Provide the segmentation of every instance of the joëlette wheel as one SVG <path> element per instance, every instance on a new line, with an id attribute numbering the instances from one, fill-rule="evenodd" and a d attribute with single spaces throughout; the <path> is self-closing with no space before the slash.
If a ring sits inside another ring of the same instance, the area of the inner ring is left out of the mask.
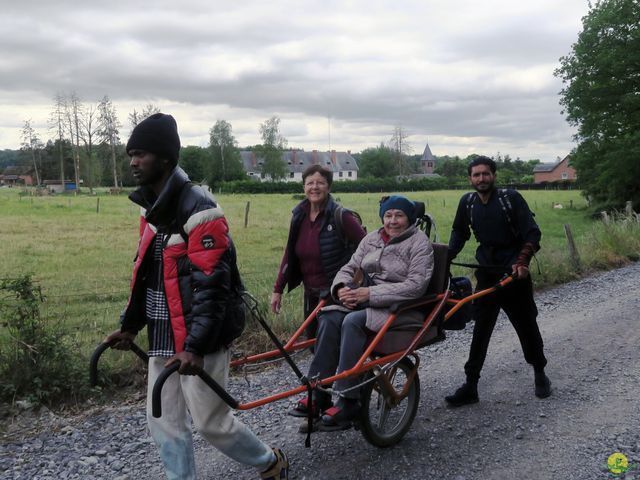
<path id="1" fill-rule="evenodd" d="M 379 447 L 386 447 L 391 446 L 399 442 L 409 429 L 415 417 L 419 403 L 420 391 L 419 377 L 416 371 L 406 396 L 395 405 L 385 397 L 384 391 L 379 380 L 368 383 L 363 387 L 361 394 L 362 409 L 360 415 L 360 427 L 363 435 L 368 442 Z M 400 393 L 414 369 L 414 363 L 408 358 L 404 358 L 385 374 L 396 392 Z"/>

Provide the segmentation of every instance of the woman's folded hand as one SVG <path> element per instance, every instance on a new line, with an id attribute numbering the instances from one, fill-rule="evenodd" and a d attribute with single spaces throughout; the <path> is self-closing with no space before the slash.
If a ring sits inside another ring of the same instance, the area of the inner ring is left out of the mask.
<path id="1" fill-rule="evenodd" d="M 343 287 L 342 289 L 338 290 L 338 297 L 341 303 L 346 307 L 351 309 L 355 309 L 359 305 L 368 302 L 369 298 L 369 287 L 362 287 L 351 289 L 347 287 Z"/>

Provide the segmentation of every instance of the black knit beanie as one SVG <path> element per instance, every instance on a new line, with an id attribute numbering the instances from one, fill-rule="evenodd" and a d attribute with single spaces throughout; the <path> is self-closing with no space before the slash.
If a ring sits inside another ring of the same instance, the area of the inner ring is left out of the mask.
<path id="1" fill-rule="evenodd" d="M 160 113 L 156 113 L 141 121 L 133 130 L 126 146 L 127 154 L 132 150 L 143 150 L 157 155 L 162 158 L 170 160 L 174 166 L 177 166 L 180 148 L 180 142 L 175 119 L 170 115 Z"/>

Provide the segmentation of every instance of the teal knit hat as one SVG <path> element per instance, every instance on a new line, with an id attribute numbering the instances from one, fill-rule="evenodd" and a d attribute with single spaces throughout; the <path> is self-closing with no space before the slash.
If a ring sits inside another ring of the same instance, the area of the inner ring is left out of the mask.
<path id="1" fill-rule="evenodd" d="M 394 195 L 381 199 L 380 206 L 379 215 L 382 220 L 386 211 L 392 209 L 397 209 L 403 211 L 408 218 L 410 226 L 416 222 L 416 214 L 414 202 L 403 196 L 399 195 Z"/>

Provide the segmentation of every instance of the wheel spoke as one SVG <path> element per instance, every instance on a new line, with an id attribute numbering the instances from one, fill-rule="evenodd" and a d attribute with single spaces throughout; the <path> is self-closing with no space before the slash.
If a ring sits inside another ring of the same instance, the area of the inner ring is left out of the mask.
<path id="1" fill-rule="evenodd" d="M 384 427 L 387 420 L 389 416 L 390 410 L 390 408 L 387 403 L 383 398 L 382 405 L 382 407 L 380 413 L 378 421 L 378 427 L 382 432 L 386 431 Z"/>

